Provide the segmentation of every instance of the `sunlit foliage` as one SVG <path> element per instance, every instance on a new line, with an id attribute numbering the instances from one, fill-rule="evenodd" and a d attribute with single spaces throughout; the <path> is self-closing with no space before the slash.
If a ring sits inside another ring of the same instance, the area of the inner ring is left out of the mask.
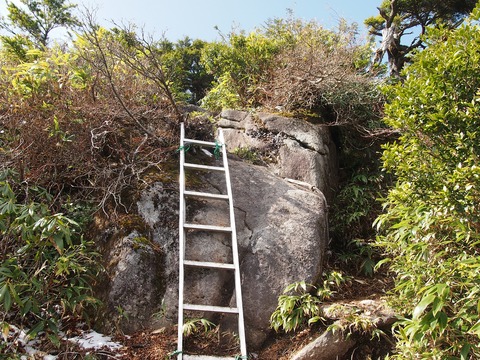
<path id="1" fill-rule="evenodd" d="M 392 299 L 398 312 L 406 316 L 397 326 L 399 358 L 423 358 L 434 359 L 457 358 L 479 358 L 480 320 L 479 314 L 480 274 L 480 226 L 479 222 L 480 178 L 479 158 L 480 154 L 480 30 L 478 24 L 480 9 L 477 7 L 468 23 L 455 30 L 439 29 L 429 31 L 428 48 L 415 56 L 413 64 L 405 69 L 405 82 L 387 88 L 388 100 L 385 122 L 402 133 L 399 140 L 387 146 L 383 155 L 384 167 L 398 178 L 398 182 L 390 192 L 384 204 L 386 212 L 377 219 L 377 226 L 385 231 L 385 235 L 379 238 L 378 244 L 384 248 L 391 258 L 391 269 L 396 273 L 396 285 Z"/>

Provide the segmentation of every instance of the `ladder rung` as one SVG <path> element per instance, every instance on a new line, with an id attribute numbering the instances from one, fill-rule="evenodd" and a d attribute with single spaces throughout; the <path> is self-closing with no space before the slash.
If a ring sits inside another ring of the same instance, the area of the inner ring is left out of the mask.
<path id="1" fill-rule="evenodd" d="M 215 147 L 220 144 L 213 142 L 204 141 L 193 139 L 189 139 L 185 138 L 184 140 L 184 144 L 195 144 L 199 145 Z"/>
<path id="2" fill-rule="evenodd" d="M 230 269 L 235 269 L 234 264 L 228 263 L 205 262 L 201 261 L 184 260 L 184 265 L 198 267 L 209 268 Z"/>
<path id="3" fill-rule="evenodd" d="M 194 224 L 189 224 L 185 223 L 184 226 L 185 229 L 199 230 L 204 231 L 226 232 L 230 232 L 232 231 L 231 227 L 219 226 L 208 225 Z"/>
<path id="4" fill-rule="evenodd" d="M 185 310 L 204 311 L 208 312 L 229 313 L 238 313 L 238 308 L 215 306 L 210 305 L 192 304 L 183 304 L 183 309 Z"/>
<path id="5" fill-rule="evenodd" d="M 183 354 L 182 358 L 185 360 L 233 360 L 238 359 L 235 357 L 222 357 L 203 355 L 193 355 Z"/>
<path id="6" fill-rule="evenodd" d="M 185 196 L 188 196 L 201 198 L 208 199 L 222 199 L 227 200 L 229 199 L 228 195 L 221 194 L 217 194 L 201 192 L 189 191 L 185 190 L 184 193 Z"/>
<path id="7" fill-rule="evenodd" d="M 184 167 L 187 168 L 199 170 L 207 170 L 223 172 L 226 170 L 222 167 L 214 166 L 203 165 L 190 163 L 184 163 Z"/>

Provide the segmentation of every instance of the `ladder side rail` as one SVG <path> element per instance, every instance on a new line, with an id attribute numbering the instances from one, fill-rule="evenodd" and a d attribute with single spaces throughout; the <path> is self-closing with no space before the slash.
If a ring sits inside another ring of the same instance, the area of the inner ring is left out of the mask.
<path id="1" fill-rule="evenodd" d="M 183 334 L 184 312 L 183 306 L 184 300 L 184 272 L 185 238 L 185 230 L 184 226 L 186 213 L 185 206 L 185 199 L 184 195 L 185 187 L 185 171 L 184 166 L 185 162 L 184 139 L 185 135 L 184 124 L 182 121 L 180 132 L 180 169 L 179 190 L 180 194 L 179 217 L 179 288 L 178 311 L 178 335 L 177 352 L 178 350 L 177 360 L 182 360 L 183 356 L 182 352 L 183 350 Z"/>
<path id="2" fill-rule="evenodd" d="M 225 170 L 225 176 L 227 193 L 229 200 L 230 227 L 232 231 L 232 252 L 234 265 L 235 269 L 234 273 L 235 279 L 235 286 L 236 306 L 238 310 L 238 328 L 239 334 L 241 355 L 246 358 L 247 354 L 245 332 L 241 284 L 240 267 L 239 262 L 238 245 L 235 222 L 235 218 L 233 200 L 232 189 L 225 142 L 222 129 L 219 129 L 219 139 L 222 148 L 223 166 Z"/>

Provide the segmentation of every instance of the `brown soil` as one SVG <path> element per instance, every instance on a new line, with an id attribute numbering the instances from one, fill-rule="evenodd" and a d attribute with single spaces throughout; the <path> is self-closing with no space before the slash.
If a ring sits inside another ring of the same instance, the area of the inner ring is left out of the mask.
<path id="1" fill-rule="evenodd" d="M 139 333 L 126 340 L 124 343 L 126 347 L 126 358 L 134 360 L 160 360 L 174 358 L 177 342 L 177 333 L 176 328 L 165 329 L 161 334 L 153 334 Z M 295 352 L 314 338 L 314 336 L 319 334 L 319 327 L 313 327 L 293 334 L 286 334 L 278 335 L 269 340 L 265 347 L 259 352 L 250 354 L 252 359 L 265 360 L 287 360 Z M 222 341 L 215 337 L 209 336 L 206 340 L 201 336 L 196 337 L 191 337 L 185 340 L 185 352 L 192 354 L 203 354 L 223 356 L 235 356 L 236 350 L 231 341 Z"/>

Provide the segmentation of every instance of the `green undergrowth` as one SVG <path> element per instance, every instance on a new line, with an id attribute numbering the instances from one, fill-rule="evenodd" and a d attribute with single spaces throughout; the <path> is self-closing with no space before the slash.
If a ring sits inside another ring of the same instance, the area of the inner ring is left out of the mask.
<path id="1" fill-rule="evenodd" d="M 333 271 L 324 274 L 324 279 L 321 284 L 317 285 L 308 284 L 303 281 L 292 283 L 285 288 L 283 294 L 279 296 L 277 309 L 272 313 L 270 320 L 271 327 L 276 331 L 282 330 L 286 332 L 294 331 L 307 325 L 311 325 L 318 322 L 326 322 L 320 305 L 324 302 L 331 299 L 344 283 L 349 282 L 349 278 L 340 272 Z"/>
<path id="2" fill-rule="evenodd" d="M 27 334 L 32 338 L 41 332 L 45 332 L 49 340 L 55 345 L 59 345 L 58 331 L 72 321 L 88 321 L 98 302 L 92 295 L 92 286 L 95 282 L 95 278 L 100 269 L 97 261 L 98 257 L 93 242 L 83 238 L 80 223 L 84 224 L 86 215 L 77 208 L 69 215 L 77 215 L 79 222 L 63 213 L 55 211 L 49 207 L 53 197 L 43 188 L 18 182 L 18 174 L 6 169 L 0 175 L 0 232 L 2 239 L 0 265 L 0 321 L 5 339 L 11 323 L 29 330 Z M 0 354 L 14 353 L 16 349 L 4 344 L 0 349 Z"/>
<path id="3" fill-rule="evenodd" d="M 385 88 L 388 99 L 385 122 L 402 133 L 398 141 L 385 147 L 383 158 L 385 170 L 395 175 L 397 181 L 384 200 L 384 213 L 375 221 L 380 233 L 377 243 L 387 255 L 390 269 L 395 275 L 395 286 L 390 297 L 392 305 L 404 317 L 395 327 L 398 352 L 394 359 L 478 359 L 480 355 L 480 219 L 478 207 L 480 196 L 480 169 L 478 160 L 480 155 L 480 92 L 480 30 L 479 26 L 480 10 L 478 5 L 471 18 L 455 30 L 444 28 L 428 31 L 428 48 L 414 56 L 412 64 L 404 70 L 405 81 Z"/>

